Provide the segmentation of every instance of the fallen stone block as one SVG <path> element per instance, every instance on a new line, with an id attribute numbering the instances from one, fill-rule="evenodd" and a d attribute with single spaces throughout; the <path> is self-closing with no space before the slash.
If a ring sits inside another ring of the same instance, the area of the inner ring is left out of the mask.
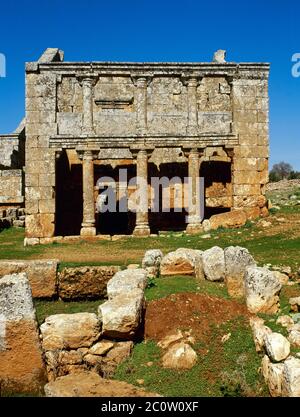
<path id="1" fill-rule="evenodd" d="M 204 279 L 203 267 L 202 262 L 202 251 L 193 249 L 180 248 L 175 251 L 170 252 L 162 258 L 161 265 L 160 274 L 161 276 L 176 275 L 186 275 L 195 276 L 198 281 Z"/>
<path id="2" fill-rule="evenodd" d="M 190 345 L 184 342 L 180 342 L 171 345 L 163 356 L 162 361 L 163 368 L 182 369 L 190 369 L 196 364 L 197 360 L 197 354 Z"/>
<path id="3" fill-rule="evenodd" d="M 144 291 L 147 285 L 147 271 L 139 268 L 140 269 L 129 270 L 125 270 L 117 272 L 109 281 L 107 284 L 107 293 L 109 300 L 119 295 L 128 294 L 130 291 L 140 289 L 138 290 Z"/>
<path id="4" fill-rule="evenodd" d="M 245 277 L 245 293 L 247 308 L 252 313 L 264 313 L 273 314 L 277 312 L 279 308 L 279 297 L 278 295 L 281 289 L 281 285 L 278 280 L 273 274 L 272 272 L 265 268 L 252 266 L 246 268 Z"/>
<path id="5" fill-rule="evenodd" d="M 25 273 L 6 275 L 0 279 L 0 371 L 1 391 L 2 395 L 5 391 L 15 393 L 19 392 L 35 394 L 41 393 L 43 386 L 46 381 L 46 376 L 39 339 L 38 331 L 32 299 L 30 285 Z"/>
<path id="6" fill-rule="evenodd" d="M 237 246 L 232 246 L 225 248 L 224 252 L 225 260 L 225 280 L 228 292 L 230 296 L 235 297 L 243 297 L 245 294 L 245 285 L 244 278 L 246 267 L 251 266 L 256 266 L 255 260 L 246 248 L 241 247 Z"/>
<path id="7" fill-rule="evenodd" d="M 64 300 L 83 299 L 104 298 L 107 294 L 107 284 L 112 277 L 122 269 L 118 266 L 87 266 L 85 267 L 64 268 L 58 275 L 58 288 L 59 296 Z"/>
<path id="8" fill-rule="evenodd" d="M 270 359 L 274 362 L 279 362 L 284 360 L 289 356 L 290 352 L 290 344 L 288 340 L 282 335 L 279 333 L 271 332 L 273 333 L 269 333 L 265 334 L 264 338 L 265 348 L 268 355 Z"/>
<path id="9" fill-rule="evenodd" d="M 82 347 L 89 347 L 100 338 L 100 322 L 96 314 L 92 313 L 75 313 L 73 314 L 58 314 L 47 317 L 44 323 L 40 327 L 42 342 L 42 346 L 44 350 L 67 349 L 76 349 Z"/>
<path id="10" fill-rule="evenodd" d="M 142 268 L 146 270 L 149 277 L 158 277 L 160 273 L 160 266 L 163 255 L 162 251 L 158 249 L 154 249 L 150 250 L 147 250 L 142 261 Z"/>
<path id="11" fill-rule="evenodd" d="M 121 339 L 129 339 L 134 338 L 141 323 L 144 306 L 144 295 L 143 291 L 139 289 L 136 289 L 129 292 L 114 296 L 114 298 L 110 299 L 106 302 L 100 305 L 98 310 L 100 318 L 102 322 L 102 334 L 104 337 Z"/>
<path id="12" fill-rule="evenodd" d="M 204 274 L 206 279 L 210 281 L 223 281 L 225 277 L 225 261 L 224 250 L 217 246 L 216 246 L 207 250 L 202 253 L 202 258 Z"/>
<path id="13" fill-rule="evenodd" d="M 283 375 L 282 388 L 282 395 L 286 397 L 300 397 L 300 359 L 295 358 L 290 356 L 284 363 Z"/>
<path id="14" fill-rule="evenodd" d="M 0 260 L 0 276 L 8 274 L 18 274 L 24 272 L 26 273 L 31 287 L 33 298 L 50 298 L 57 294 L 57 267 L 59 261 L 55 260 Z"/>

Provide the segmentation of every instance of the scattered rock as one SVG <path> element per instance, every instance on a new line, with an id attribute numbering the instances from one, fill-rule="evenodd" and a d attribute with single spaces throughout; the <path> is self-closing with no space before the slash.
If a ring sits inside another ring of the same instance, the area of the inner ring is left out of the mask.
<path id="1" fill-rule="evenodd" d="M 269 364 L 268 371 L 268 386 L 270 394 L 273 397 L 280 397 L 282 394 L 282 385 L 283 377 L 284 365 L 285 364 L 281 363 L 274 364 L 270 362 Z"/>
<path id="2" fill-rule="evenodd" d="M 211 235 L 209 234 L 205 234 L 199 237 L 202 239 L 210 239 L 211 237 Z"/>
<path id="3" fill-rule="evenodd" d="M 169 253 L 162 258 L 161 264 L 161 268 L 160 272 L 161 276 L 172 275 L 190 275 L 194 276 L 199 280 L 204 278 L 203 274 L 202 261 L 202 251 L 192 249 L 180 248 L 175 251 Z"/>
<path id="4" fill-rule="evenodd" d="M 284 273 L 277 271 L 272 271 L 273 275 L 277 278 L 281 285 L 287 285 L 287 284 L 289 280 L 289 276 Z"/>
<path id="5" fill-rule="evenodd" d="M 272 223 L 268 221 L 264 220 L 263 219 L 260 223 L 260 224 L 263 228 L 267 228 L 273 225 L 272 224 Z"/>
<path id="6" fill-rule="evenodd" d="M 225 276 L 225 261 L 224 250 L 217 246 L 215 246 L 203 252 L 202 257 L 204 274 L 206 279 L 210 281 L 220 281 L 224 280 Z"/>
<path id="7" fill-rule="evenodd" d="M 128 264 L 127 267 L 127 269 L 131 270 L 134 269 L 139 269 L 140 265 L 139 267 L 139 264 Z"/>
<path id="8" fill-rule="evenodd" d="M 221 339 L 222 344 L 223 343 L 227 342 L 230 338 L 231 337 L 231 333 L 229 333 L 224 335 L 223 335 Z"/>
<path id="9" fill-rule="evenodd" d="M 299 323 L 288 327 L 289 334 L 288 338 L 292 345 L 296 347 L 300 347 L 300 323 Z"/>
<path id="10" fill-rule="evenodd" d="M 181 331 L 182 330 L 177 330 L 177 332 L 176 333 L 172 333 L 163 338 L 162 340 L 157 343 L 157 344 L 160 348 L 165 349 L 169 347 L 170 345 L 183 339 L 184 337 Z"/>
<path id="11" fill-rule="evenodd" d="M 254 259 L 247 249 L 242 247 L 236 246 L 232 246 L 225 248 L 224 252 L 225 258 L 225 279 L 229 295 L 233 297 L 243 297 L 245 294 L 245 285 L 244 280 L 245 270 L 247 266 L 255 266 L 256 264 Z"/>
<path id="12" fill-rule="evenodd" d="M 300 359 L 292 357 L 287 359 L 284 363 L 283 377 L 282 388 L 282 395 L 286 397 L 300 397 Z"/>
<path id="13" fill-rule="evenodd" d="M 104 297 L 108 294 L 106 290 L 108 281 L 121 269 L 119 266 L 87 266 L 83 267 L 65 268 L 59 274 L 58 278 L 59 280 L 59 296 L 64 300 L 68 300 L 86 298 L 90 299 L 95 298 L 99 299 Z"/>
<path id="14" fill-rule="evenodd" d="M 245 277 L 245 292 L 247 308 L 252 313 L 264 313 L 273 314 L 277 312 L 279 308 L 279 297 L 278 295 L 281 289 L 281 285 L 278 280 L 273 274 L 272 272 L 265 268 L 259 267 L 251 266 L 246 268 Z"/>
<path id="15" fill-rule="evenodd" d="M 76 374 L 72 374 L 58 378 L 54 381 L 48 383 L 44 386 L 46 397 L 146 397 L 157 396 L 157 394 L 147 392 L 142 389 L 121 381 L 111 380 L 102 378 L 94 372 L 81 372 Z"/>
<path id="16" fill-rule="evenodd" d="M 190 369 L 196 364 L 197 360 L 197 355 L 196 353 L 189 344 L 182 342 L 172 344 L 164 355 L 162 359 L 163 368 L 182 369 Z"/>
<path id="17" fill-rule="evenodd" d="M 149 277 L 158 277 L 160 273 L 160 266 L 163 255 L 162 251 L 158 249 L 155 249 L 151 250 L 147 250 L 142 261 L 142 267 L 146 270 Z"/>
<path id="18" fill-rule="evenodd" d="M 293 325 L 294 323 L 293 319 L 291 317 L 287 315 L 282 315 L 284 316 L 279 316 L 276 322 L 276 324 L 279 324 L 284 327 L 288 327 Z"/>
<path id="19" fill-rule="evenodd" d="M 285 359 L 289 356 L 290 352 L 290 344 L 288 340 L 282 335 L 274 332 L 275 333 L 266 334 L 264 338 L 265 346 L 266 351 L 271 360 L 275 362 L 279 362 Z"/>
<path id="20" fill-rule="evenodd" d="M 211 230 L 215 230 L 219 228 L 219 227 L 230 228 L 234 228 L 244 226 L 247 220 L 247 216 L 246 213 L 242 210 L 234 210 L 232 211 L 231 211 L 211 216 L 209 220 L 210 224 Z"/>
<path id="21" fill-rule="evenodd" d="M 46 380 L 46 376 L 39 339 L 37 326 L 31 292 L 30 284 L 25 273 L 22 273 L 3 276 L 0 280 L 0 370 L 1 392 L 2 396 L 6 391 L 16 393 L 29 392 L 38 394 L 42 392 L 42 388 Z"/>
<path id="22" fill-rule="evenodd" d="M 257 352 L 262 352 L 264 349 L 264 343 L 265 345 L 264 339 L 267 334 L 271 334 L 272 330 L 268 327 L 264 325 L 264 320 L 260 318 L 256 317 L 251 317 L 249 321 L 250 322 L 250 326 L 252 330 L 255 347 Z"/>
<path id="23" fill-rule="evenodd" d="M 40 327 L 43 350 L 68 349 L 76 349 L 82 347 L 90 347 L 93 343 L 99 339 L 100 333 L 100 322 L 96 314 L 92 313 L 77 313 L 73 314 L 58 314 L 47 317 L 44 323 Z"/>
<path id="24" fill-rule="evenodd" d="M 144 307 L 144 296 L 143 291 L 139 289 L 134 290 L 118 295 L 99 306 L 98 312 L 103 321 L 102 330 L 103 337 L 127 339 L 133 338 L 135 336 L 140 324 Z"/>
<path id="25" fill-rule="evenodd" d="M 293 297 L 289 299 L 289 303 L 291 306 L 291 310 L 295 312 L 298 312 L 299 311 L 300 303 L 300 296 L 298 297 Z"/>
<path id="26" fill-rule="evenodd" d="M 146 287 L 147 283 L 147 271 L 139 268 L 140 269 L 129 270 L 125 270 L 117 272 L 109 281 L 107 284 L 107 294 L 109 299 L 122 295 L 127 294 L 133 290 L 139 290 L 144 291 Z"/>
<path id="27" fill-rule="evenodd" d="M 211 229 L 210 221 L 208 219 L 204 219 L 206 220 L 203 220 L 202 224 L 203 230 L 205 233 L 209 232 Z"/>

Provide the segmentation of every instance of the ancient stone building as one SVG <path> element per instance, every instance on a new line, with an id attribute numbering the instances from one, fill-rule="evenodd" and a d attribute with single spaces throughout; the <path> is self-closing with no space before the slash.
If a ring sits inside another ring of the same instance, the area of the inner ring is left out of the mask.
<path id="1" fill-rule="evenodd" d="M 268 85 L 269 63 L 226 63 L 222 51 L 217 52 L 212 63 L 131 63 L 109 62 L 63 62 L 63 51 L 51 48 L 46 50 L 38 61 L 26 63 L 26 139 L 25 166 L 26 244 L 47 243 L 55 236 L 110 234 L 128 234 L 145 235 L 163 230 L 186 230 L 191 233 L 201 230 L 200 189 L 192 185 L 193 208 L 188 212 L 175 210 L 175 197 L 181 184 L 170 185 L 171 211 L 166 213 L 161 210 L 153 212 L 149 209 L 152 193 L 151 186 L 140 188 L 138 196 L 143 208 L 135 212 L 96 213 L 96 200 L 99 193 L 98 178 L 108 176 L 116 180 L 117 207 L 124 184 L 120 182 L 120 168 L 126 169 L 128 180 L 135 176 L 149 180 L 153 177 L 183 178 L 188 176 L 194 181 L 199 176 L 204 178 L 205 203 L 204 219 L 227 212 L 244 212 L 249 218 L 266 211 L 264 194 L 268 176 Z M 128 187 L 129 195 L 135 187 Z"/>

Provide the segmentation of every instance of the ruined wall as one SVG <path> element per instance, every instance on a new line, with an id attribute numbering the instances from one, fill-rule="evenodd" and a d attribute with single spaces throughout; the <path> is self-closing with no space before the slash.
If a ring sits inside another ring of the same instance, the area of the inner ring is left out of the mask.
<path id="1" fill-rule="evenodd" d="M 239 146 L 234 147 L 232 172 L 233 184 L 233 204 L 234 208 L 247 207 L 263 206 L 263 199 L 262 197 L 265 193 L 265 185 L 268 181 L 269 134 L 269 112 L 268 89 L 268 79 L 256 79 L 246 78 L 232 81 L 232 87 L 233 121 L 235 130 L 239 135 Z"/>
<path id="2" fill-rule="evenodd" d="M 56 74 L 48 73 L 39 73 L 37 69 L 37 64 L 27 65 L 26 84 L 26 168 L 25 172 L 26 176 L 25 183 L 26 187 L 25 191 L 26 207 L 26 237 L 30 238 L 49 237 L 54 236 L 55 204 L 55 151 L 49 148 L 49 136 L 57 134 L 56 111 Z"/>
<path id="3" fill-rule="evenodd" d="M 155 64 L 123 63 L 63 63 L 61 51 L 48 50 L 39 61 L 27 64 L 26 73 L 26 237 L 36 239 L 52 237 L 55 232 L 55 213 L 57 205 L 55 198 L 57 182 L 65 179 L 56 177 L 56 159 L 54 142 L 60 148 L 74 153 L 78 143 L 83 144 L 89 139 L 98 143 L 100 151 L 94 165 L 107 161 L 117 167 L 124 160 L 135 163 L 134 145 L 142 138 L 146 147 L 153 147 L 149 161 L 158 167 L 163 164 L 187 163 L 188 152 L 193 148 L 198 149 L 202 169 L 206 176 L 205 200 L 207 208 L 227 210 L 246 207 L 264 207 L 264 186 L 268 180 L 268 67 L 264 64 L 236 64 L 232 63 L 196 64 L 169 63 Z M 124 147 L 124 140 L 131 144 Z M 186 145 L 187 138 L 192 145 Z M 79 158 L 75 164 L 81 165 Z"/>

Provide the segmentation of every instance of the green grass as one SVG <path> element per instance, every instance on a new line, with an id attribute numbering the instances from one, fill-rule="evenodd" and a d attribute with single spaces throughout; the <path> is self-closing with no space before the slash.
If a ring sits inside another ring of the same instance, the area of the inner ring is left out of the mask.
<path id="1" fill-rule="evenodd" d="M 138 385 L 137 380 L 144 379 L 143 387 L 150 391 L 166 396 L 195 396 L 199 397 L 208 396 L 263 396 L 268 394 L 258 371 L 262 359 L 256 354 L 250 330 L 244 318 L 238 318 L 218 328 L 213 326 L 211 340 L 208 353 L 204 354 L 199 351 L 197 364 L 190 370 L 180 371 L 165 369 L 161 366 L 161 360 L 162 352 L 154 341 L 143 342 L 135 345 L 132 356 L 118 367 L 114 378 Z M 219 336 L 231 332 L 231 337 L 224 345 L 220 346 Z M 196 351 L 203 348 L 202 344 L 198 343 L 195 347 Z M 150 366 L 146 365 L 150 362 L 154 363 Z"/>
<path id="2" fill-rule="evenodd" d="M 198 283 L 194 277 L 184 276 L 170 276 L 168 277 L 162 277 L 155 279 L 155 285 L 147 288 L 145 293 L 147 301 L 149 301 L 165 297 L 171 294 L 186 292 L 201 293 L 205 293 L 213 296 L 225 298 L 229 298 L 227 291 L 224 284 L 215 282 L 211 282 L 204 280 L 199 282 Z"/>
<path id="3" fill-rule="evenodd" d="M 60 300 L 54 301 L 34 300 L 34 304 L 36 311 L 37 318 L 39 325 L 43 323 L 46 317 L 56 314 L 67 314 L 83 312 L 97 313 L 98 308 L 101 303 L 103 303 L 103 300 L 85 301 L 77 301 L 65 302 Z"/>

